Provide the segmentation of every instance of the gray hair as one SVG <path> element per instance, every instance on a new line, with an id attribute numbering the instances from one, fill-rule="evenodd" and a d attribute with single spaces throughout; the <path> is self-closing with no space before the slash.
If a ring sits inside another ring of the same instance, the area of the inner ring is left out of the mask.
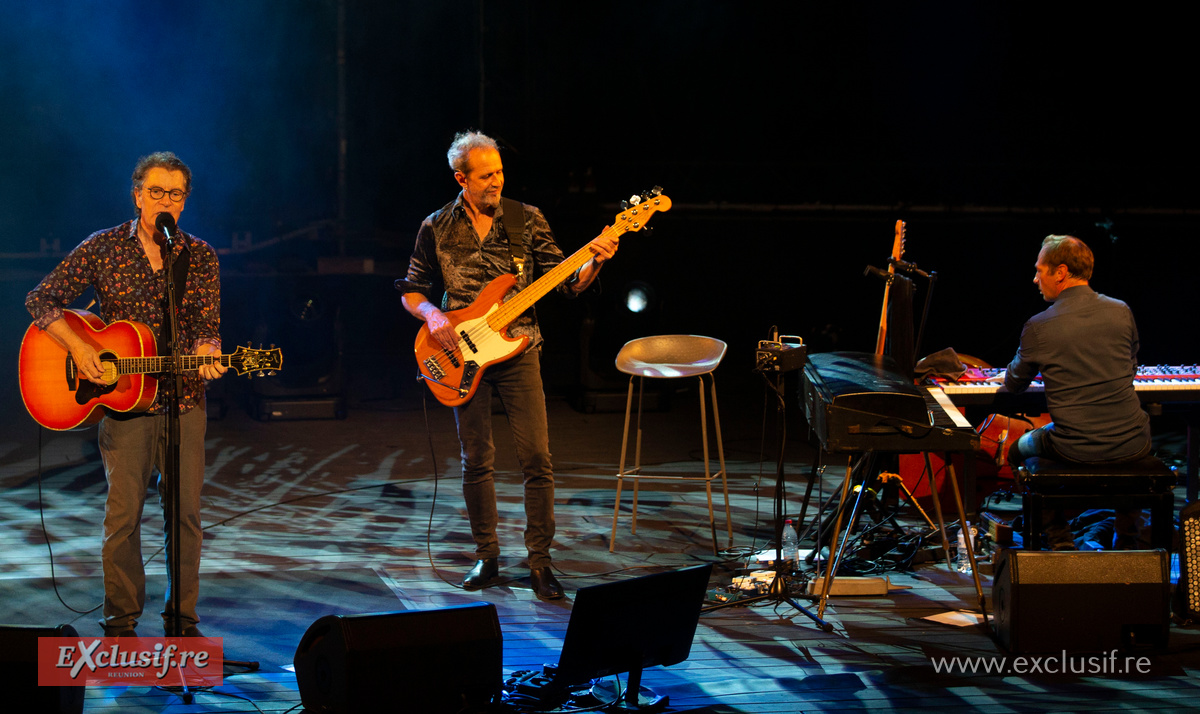
<path id="1" fill-rule="evenodd" d="M 468 155 L 472 150 L 483 149 L 489 149 L 499 152 L 499 147 L 494 139 L 478 131 L 458 132 L 447 152 L 447 158 L 450 168 L 456 172 L 461 172 L 465 174 L 469 172 Z"/>
<path id="2" fill-rule="evenodd" d="M 184 175 L 185 181 L 184 192 L 190 194 L 192 187 L 192 173 L 189 167 L 172 152 L 166 151 L 153 153 L 139 159 L 132 174 L 131 198 L 136 208 L 136 192 L 142 188 L 146 176 L 152 168 L 161 168 L 171 171 L 179 171 Z"/>

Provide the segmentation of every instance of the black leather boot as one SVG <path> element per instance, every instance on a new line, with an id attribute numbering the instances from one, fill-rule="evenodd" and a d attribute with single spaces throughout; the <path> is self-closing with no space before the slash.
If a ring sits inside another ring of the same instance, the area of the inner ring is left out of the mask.
<path id="1" fill-rule="evenodd" d="M 548 566 L 530 570 L 530 576 L 531 586 L 536 596 L 543 600 L 556 600 L 564 597 L 564 590 Z"/>
<path id="2" fill-rule="evenodd" d="M 465 590 L 478 590 L 486 587 L 494 580 L 498 577 L 498 560 L 495 558 L 479 559 L 471 570 L 464 578 L 462 584 Z"/>

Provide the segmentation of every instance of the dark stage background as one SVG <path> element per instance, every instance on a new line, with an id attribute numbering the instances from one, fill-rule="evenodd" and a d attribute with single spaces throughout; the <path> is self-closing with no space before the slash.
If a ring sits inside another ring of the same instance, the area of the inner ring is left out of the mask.
<path id="1" fill-rule="evenodd" d="M 1191 104 L 1197 67 L 1188 21 L 1149 4 L 1105 12 L 1092 4 L 860 4 L 669 2 L 603 3 L 310 0 L 153 4 L 5 1 L 0 36 L 0 219 L 2 358 L 13 367 L 26 316 L 23 294 L 86 234 L 131 218 L 127 178 L 138 156 L 161 149 L 175 150 L 195 171 L 195 189 L 180 224 L 222 250 L 225 342 L 271 341 L 285 348 L 285 373 L 308 379 L 340 354 L 353 383 L 385 397 L 415 390 L 410 347 L 417 325 L 402 312 L 390 281 L 403 268 L 419 220 L 455 195 L 443 154 L 455 131 L 478 127 L 502 141 L 510 196 L 542 206 L 568 253 L 599 232 L 630 193 L 661 184 L 676 206 L 652 221 L 652 235 L 631 234 L 603 275 L 603 293 L 567 303 L 550 296 L 539 308 L 546 326 L 549 389 L 568 393 L 582 382 L 581 361 L 602 384 L 623 339 L 659 332 L 696 332 L 728 340 L 727 375 L 749 378 L 753 349 L 772 325 L 804 337 L 815 349 L 871 349 L 882 289 L 862 268 L 886 263 L 896 218 L 908 221 L 908 258 L 938 275 L 924 352 L 949 346 L 1002 365 L 1012 356 L 1023 320 L 1044 306 L 1030 279 L 1041 237 L 1069 231 L 1089 241 L 1098 256 L 1094 287 L 1131 303 L 1141 327 L 1143 363 L 1195 363 L 1199 354 L 1192 313 L 1200 206 L 1194 170 L 1199 154 Z M 648 315 L 622 314 L 618 297 L 635 280 L 650 285 L 658 299 Z M 580 358 L 582 325 L 593 331 L 591 356 Z M 20 404 L 12 377 L 0 389 L 5 404 Z"/>

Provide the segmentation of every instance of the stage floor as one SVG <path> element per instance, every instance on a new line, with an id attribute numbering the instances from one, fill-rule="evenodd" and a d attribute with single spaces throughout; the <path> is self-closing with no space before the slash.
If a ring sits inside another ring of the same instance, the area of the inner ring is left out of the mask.
<path id="1" fill-rule="evenodd" d="M 614 550 L 609 553 L 614 483 L 623 413 L 578 413 L 560 398 L 549 403 L 557 482 L 555 563 L 569 598 L 556 603 L 540 603 L 531 593 L 523 560 L 520 480 L 503 417 L 497 415 L 498 477 L 505 584 L 472 594 L 455 587 L 472 561 L 472 546 L 457 485 L 457 444 L 450 410 L 431 406 L 427 426 L 419 400 L 409 398 L 357 403 L 344 420 L 257 422 L 236 405 L 208 427 L 204 520 L 206 531 L 200 609 L 204 634 L 223 638 L 226 659 L 258 660 L 258 672 L 228 676 L 223 685 L 185 705 L 173 694 L 141 687 L 89 688 L 85 712 L 281 712 L 302 710 L 291 663 L 296 646 L 310 623 L 324 615 L 430 608 L 481 601 L 497 605 L 503 632 L 505 674 L 557 661 L 576 588 L 704 562 L 716 562 L 711 587 L 727 585 L 743 561 L 712 554 L 701 485 L 646 484 L 640 496 L 638 534 L 630 534 L 627 496 Z M 919 618 L 976 605 L 973 586 L 943 563 L 889 574 L 893 588 L 886 597 L 832 598 L 826 617 L 836 628 L 827 634 L 787 605 L 727 609 L 702 615 L 689 660 L 673 667 L 647 669 L 642 684 L 670 697 L 670 711 L 723 713 L 861 709 L 1026 711 L 1193 710 L 1200 706 L 1200 640 L 1195 629 L 1173 626 L 1168 650 L 1148 653 L 1149 674 L 1020 674 L 983 671 L 1002 664 L 1004 653 L 980 627 L 938 625 Z M 91 429 L 56 434 L 10 418 L 12 426 L 0 444 L 0 599 L 3 624 L 71 624 L 85 635 L 100 635 L 96 611 L 102 595 L 99 550 L 105 484 Z M 751 398 L 721 402 L 736 547 L 766 547 L 775 472 L 774 426 L 764 429 L 763 406 Z M 650 414 L 643 461 L 665 471 L 696 473 L 701 467 L 698 416 L 687 394 L 670 411 Z M 145 538 L 150 590 L 141 635 L 158 636 L 157 615 L 166 581 L 157 537 Z M 784 459 L 794 513 L 812 456 L 795 419 Z M 56 597 L 39 512 L 38 467 L 47 528 L 53 548 Z M 148 506 L 144 534 L 160 532 L 160 510 Z M 978 658 L 952 671 L 938 671 L 944 658 Z M 826 496 L 840 482 L 841 472 L 831 468 L 822 485 Z M 402 691 L 395 711 L 405 711 Z"/>

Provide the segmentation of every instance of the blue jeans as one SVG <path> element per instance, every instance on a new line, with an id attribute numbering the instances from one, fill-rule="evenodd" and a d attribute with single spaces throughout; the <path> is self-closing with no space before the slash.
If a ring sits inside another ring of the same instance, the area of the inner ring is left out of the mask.
<path id="1" fill-rule="evenodd" d="M 1058 461 L 1074 462 L 1063 456 L 1053 446 L 1054 423 L 1052 422 L 1044 426 L 1028 431 L 1020 437 L 1009 453 L 1009 460 L 1015 466 L 1032 457 L 1045 457 Z M 1146 529 L 1142 510 L 1117 509 L 1114 513 L 1114 542 L 1110 545 L 1116 549 L 1136 549 L 1149 547 L 1149 539 L 1141 534 Z M 1067 549 L 1074 546 L 1073 535 L 1061 510 L 1049 510 L 1044 513 L 1044 529 L 1050 549 Z M 1151 446 L 1148 441 L 1142 451 L 1137 456 L 1117 461 L 1129 461 L 1141 458 L 1149 454 Z"/>
<path id="2" fill-rule="evenodd" d="M 540 374 L 540 350 L 532 349 L 515 358 L 489 367 L 483 374 L 479 387 L 470 401 L 454 410 L 461 447 L 463 493 L 478 559 L 499 557 L 500 549 L 496 531 L 498 518 L 494 480 L 495 447 L 492 436 L 492 395 L 496 394 L 502 404 L 512 433 L 523 474 L 526 523 L 524 538 L 530 569 L 536 569 L 550 565 L 549 549 L 555 532 L 553 506 L 554 488 L 544 391 Z"/>
<path id="3" fill-rule="evenodd" d="M 108 630 L 118 630 L 136 626 L 145 605 L 145 577 L 141 546 L 141 520 L 149 488 L 156 483 L 165 516 L 168 492 L 164 478 L 153 479 L 165 469 L 167 415 L 140 415 L 118 418 L 107 416 L 99 424 L 98 441 L 108 486 L 103 527 L 102 561 L 105 590 L 102 625 Z M 207 423 L 203 404 L 181 416 L 180 483 L 180 584 L 171 582 L 170 542 L 168 525 L 164 522 L 164 537 L 168 578 L 164 609 L 161 613 L 165 621 L 173 614 L 170 610 L 174 587 L 179 586 L 182 625 L 186 627 L 199 621 L 196 611 L 199 588 L 199 568 L 202 537 L 200 513 L 200 498 L 205 466 L 204 442 Z"/>

